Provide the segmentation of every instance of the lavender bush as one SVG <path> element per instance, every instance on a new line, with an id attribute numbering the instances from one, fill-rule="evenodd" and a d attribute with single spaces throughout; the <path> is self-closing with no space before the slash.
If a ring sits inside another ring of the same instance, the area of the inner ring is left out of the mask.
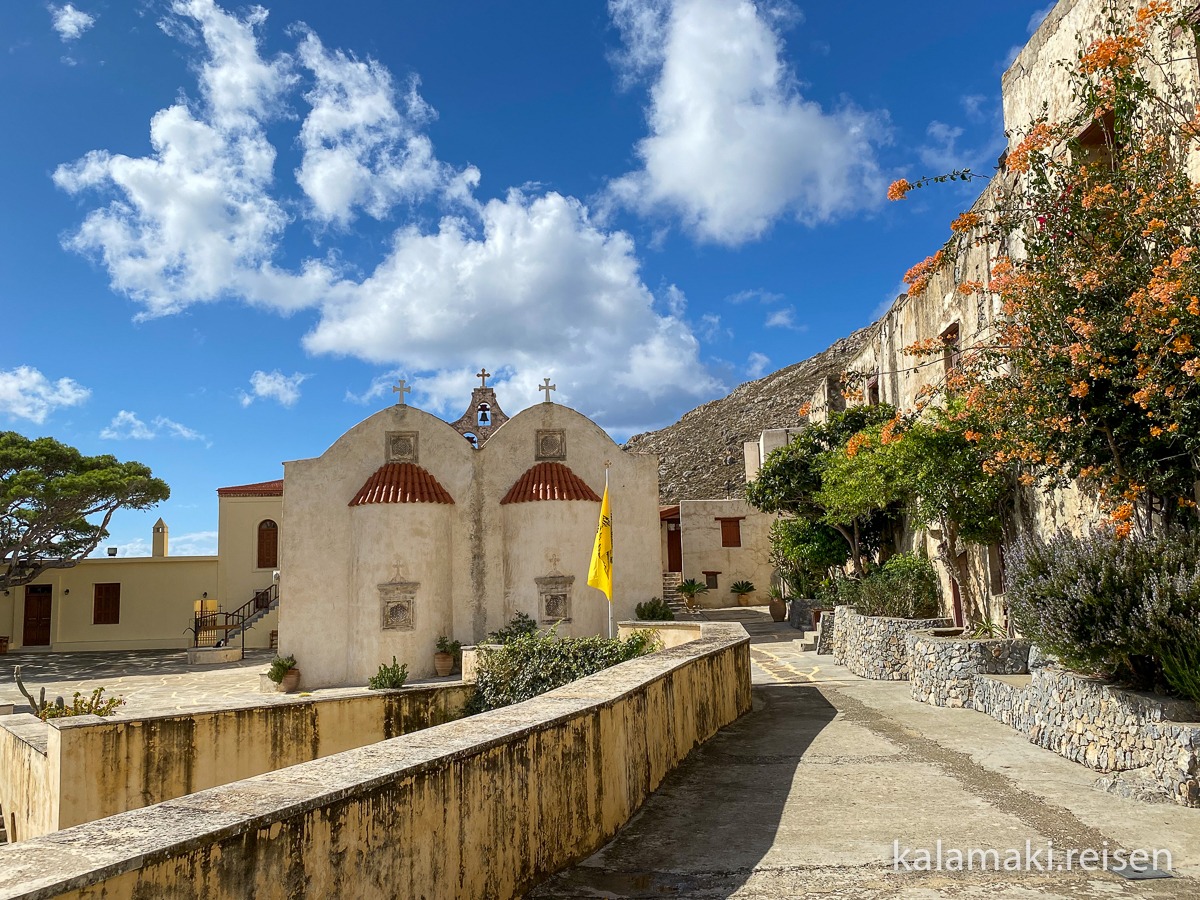
<path id="1" fill-rule="evenodd" d="M 1117 539 L 1108 531 L 1081 538 L 1061 533 L 1048 541 L 1029 538 L 1019 541 L 1010 556 L 1006 587 L 1012 618 L 1020 631 L 1071 669 L 1144 688 L 1154 688 L 1164 684 L 1177 693 L 1200 700 L 1194 663 L 1200 662 L 1200 537 L 1175 532 L 1141 539 Z"/>

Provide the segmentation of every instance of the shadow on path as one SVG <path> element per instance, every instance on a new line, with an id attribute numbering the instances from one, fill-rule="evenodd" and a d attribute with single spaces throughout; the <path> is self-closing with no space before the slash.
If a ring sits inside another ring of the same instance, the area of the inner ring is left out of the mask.
<path id="1" fill-rule="evenodd" d="M 833 719 L 837 711 L 814 686 L 774 685 L 754 687 L 754 709 L 691 754 L 666 780 L 625 828 L 606 846 L 579 865 L 554 876 L 530 894 L 529 898 L 604 897 L 649 898 L 680 896 L 728 897 L 736 891 L 776 842 L 785 806 L 793 789 L 797 766 L 812 741 Z"/>

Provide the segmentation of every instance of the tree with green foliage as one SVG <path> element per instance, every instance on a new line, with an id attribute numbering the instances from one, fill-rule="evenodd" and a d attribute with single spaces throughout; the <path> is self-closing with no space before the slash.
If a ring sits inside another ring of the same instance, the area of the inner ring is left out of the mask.
<path id="1" fill-rule="evenodd" d="M 807 424 L 792 442 L 769 455 L 755 480 L 747 484 L 746 497 L 750 504 L 765 512 L 776 512 L 814 522 L 822 522 L 835 530 L 846 542 L 857 573 L 863 574 L 866 568 L 865 559 L 883 544 L 892 524 L 887 513 L 846 517 L 831 512 L 824 504 L 832 498 L 822 493 L 826 469 L 833 457 L 842 452 L 855 434 L 890 420 L 895 416 L 895 409 L 885 404 L 870 406 L 859 406 L 831 415 L 826 422 Z"/>
<path id="2" fill-rule="evenodd" d="M 92 552 L 108 535 L 107 527 L 117 509 L 145 510 L 168 498 L 171 492 L 165 482 L 153 477 L 149 467 L 137 462 L 121 462 L 111 455 L 85 456 L 78 451 L 51 438 L 30 439 L 12 431 L 0 433 L 0 588 L 5 589 L 29 583 L 47 569 L 71 567 Z"/>
<path id="3" fill-rule="evenodd" d="M 772 525 L 770 539 L 772 560 L 793 595 L 803 597 L 815 596 L 818 586 L 830 577 L 834 569 L 841 569 L 850 558 L 849 546 L 838 532 L 823 523 L 794 518 L 782 518 Z"/>

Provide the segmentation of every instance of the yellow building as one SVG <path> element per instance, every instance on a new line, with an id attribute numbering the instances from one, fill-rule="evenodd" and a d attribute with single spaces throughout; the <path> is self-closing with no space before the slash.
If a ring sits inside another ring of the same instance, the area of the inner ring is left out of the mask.
<path id="1" fill-rule="evenodd" d="M 153 527 L 151 556 L 88 558 L 69 568 L 49 569 L 29 584 L 0 592 L 0 638 L 7 636 L 9 649 L 64 651 L 155 649 L 181 649 L 192 646 L 198 615 L 209 614 L 200 624 L 221 625 L 227 618 L 213 613 L 232 612 L 251 603 L 245 637 L 246 647 L 269 647 L 277 620 L 275 585 L 278 561 L 283 482 L 279 480 L 219 489 L 218 555 L 214 556 L 169 556 L 169 529 L 161 517 Z M 209 642 L 224 639 L 241 644 L 241 633 L 209 628 L 206 637 Z"/>

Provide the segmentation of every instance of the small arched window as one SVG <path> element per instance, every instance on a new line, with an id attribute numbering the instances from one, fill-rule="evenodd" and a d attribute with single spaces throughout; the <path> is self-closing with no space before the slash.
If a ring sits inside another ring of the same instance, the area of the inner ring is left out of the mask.
<path id="1" fill-rule="evenodd" d="M 269 519 L 261 522 L 258 527 L 257 558 L 257 568 L 275 568 L 278 564 L 278 524 L 274 521 Z"/>

